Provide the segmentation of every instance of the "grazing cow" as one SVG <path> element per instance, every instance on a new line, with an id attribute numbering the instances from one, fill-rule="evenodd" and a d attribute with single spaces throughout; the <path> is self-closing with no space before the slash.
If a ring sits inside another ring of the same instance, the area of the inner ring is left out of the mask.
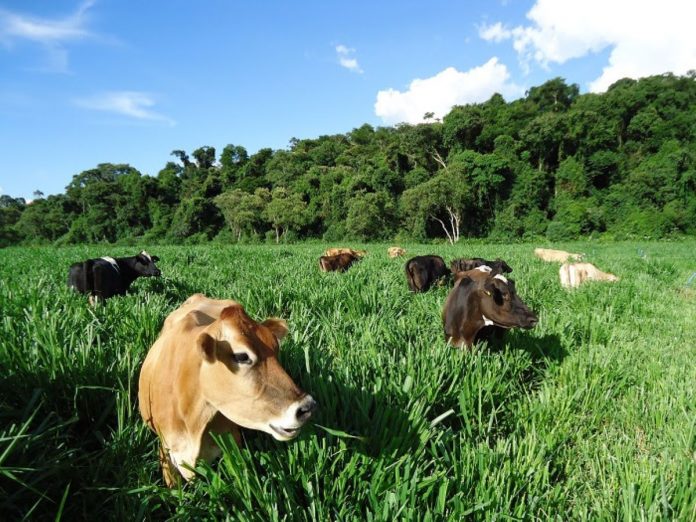
<path id="1" fill-rule="evenodd" d="M 579 260 L 583 258 L 583 254 L 575 254 L 560 250 L 546 249 L 540 248 L 536 248 L 534 251 L 535 255 L 544 261 L 565 263 L 569 260 Z"/>
<path id="2" fill-rule="evenodd" d="M 406 254 L 406 250 L 400 247 L 389 247 L 387 251 L 389 257 L 392 258 L 400 257 Z"/>
<path id="3" fill-rule="evenodd" d="M 142 276 L 160 276 L 161 272 L 154 263 L 160 260 L 157 256 L 152 256 L 145 251 L 141 251 L 138 255 L 132 257 L 114 258 L 106 256 L 101 258 L 92 259 L 72 264 L 69 269 L 68 286 L 81 293 L 88 294 L 91 303 L 99 299 L 104 299 L 117 295 L 124 295 L 135 279 Z"/>
<path id="4" fill-rule="evenodd" d="M 321 256 L 319 259 L 319 263 L 320 269 L 324 272 L 336 271 L 341 272 L 345 272 L 354 263 L 360 260 L 361 258 L 355 255 L 347 253 L 343 253 L 331 256 Z"/>
<path id="5" fill-rule="evenodd" d="M 450 271 L 447 267 L 442 257 L 435 255 L 427 255 L 425 256 L 416 256 L 407 261 L 405 268 L 408 285 L 411 291 L 416 292 L 425 292 L 435 283 L 442 280 L 450 275 Z"/>
<path id="6" fill-rule="evenodd" d="M 564 263 L 559 270 L 560 281 L 562 286 L 566 288 L 575 288 L 584 282 L 589 280 L 608 281 L 613 282 L 618 281 L 618 277 L 610 273 L 603 272 L 590 263 L 571 263 L 573 264 Z"/>
<path id="7" fill-rule="evenodd" d="M 506 330 L 514 327 L 531 328 L 537 324 L 538 318 L 519 297 L 516 293 L 514 282 L 501 274 L 496 273 L 486 266 L 482 266 L 470 271 L 457 273 L 454 287 L 447 297 L 442 314 L 445 338 L 455 346 L 472 346 L 476 341 L 488 338 L 492 334 L 502 334 Z"/>
<path id="8" fill-rule="evenodd" d="M 508 273 L 512 272 L 512 268 L 504 261 L 497 257 L 495 261 L 490 261 L 479 258 L 474 258 L 468 259 L 466 258 L 454 259 L 450 264 L 451 271 L 454 273 L 459 272 L 463 272 L 471 270 L 483 265 L 490 266 L 495 271 L 499 273 Z"/>
<path id="9" fill-rule="evenodd" d="M 323 255 L 328 257 L 335 256 L 341 254 L 350 254 L 356 257 L 362 258 L 367 254 L 367 250 L 356 250 L 349 248 L 330 248 L 325 251 Z"/>
<path id="10" fill-rule="evenodd" d="M 157 433 L 160 441 L 160 460 L 165 481 L 169 487 L 179 482 L 180 476 L 189 481 L 195 473 L 189 469 L 200 458 L 210 462 L 219 455 L 220 451 L 210 434 L 232 433 L 237 443 L 241 443 L 240 427 L 263 431 L 282 441 L 293 439 L 317 407 L 314 399 L 299 388 L 278 362 L 279 341 L 289 332 L 286 321 L 272 317 L 260 323 L 249 317 L 240 303 L 230 300 L 215 300 L 196 293 L 167 317 L 159 337 L 147 354 L 140 373 L 138 398 L 141 415 L 147 426 Z"/>

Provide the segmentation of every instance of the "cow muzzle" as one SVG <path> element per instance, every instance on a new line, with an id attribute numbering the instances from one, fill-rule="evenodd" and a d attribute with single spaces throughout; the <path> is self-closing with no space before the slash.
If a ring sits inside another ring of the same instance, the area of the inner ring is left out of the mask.
<path id="1" fill-rule="evenodd" d="M 522 327 L 526 329 L 530 329 L 537 325 L 538 323 L 538 317 L 534 313 L 530 311 L 527 315 L 522 325 Z"/>
<path id="2" fill-rule="evenodd" d="M 276 420 L 270 423 L 271 433 L 276 440 L 289 440 L 297 436 L 301 428 L 311 416 L 317 407 L 317 404 L 311 395 L 306 395 L 301 399 L 292 404 L 286 411 L 282 418 Z"/>

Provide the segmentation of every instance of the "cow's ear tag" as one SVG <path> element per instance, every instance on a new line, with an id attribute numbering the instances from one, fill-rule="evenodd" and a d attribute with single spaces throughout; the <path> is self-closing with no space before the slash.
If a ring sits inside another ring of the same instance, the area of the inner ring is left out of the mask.
<path id="1" fill-rule="evenodd" d="M 491 296 L 491 292 L 487 290 L 485 290 L 483 291 L 487 294 L 485 295 Z"/>

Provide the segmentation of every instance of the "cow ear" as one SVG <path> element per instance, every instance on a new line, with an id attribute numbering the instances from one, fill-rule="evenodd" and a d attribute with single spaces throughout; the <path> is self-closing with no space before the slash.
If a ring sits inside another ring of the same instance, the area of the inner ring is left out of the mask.
<path id="1" fill-rule="evenodd" d="M 160 257 L 158 256 L 151 256 L 151 260 L 152 258 L 153 262 L 157 262 L 160 261 Z"/>
<path id="2" fill-rule="evenodd" d="M 278 318 L 267 318 L 262 324 L 271 330 L 275 337 L 280 341 L 286 336 L 289 331 L 287 323 L 285 320 Z"/>
<path id="3" fill-rule="evenodd" d="M 474 282 L 472 278 L 467 275 L 462 277 L 461 277 L 458 282 L 458 288 L 464 289 L 474 284 Z M 463 272 L 459 272 L 458 274 L 463 274 Z"/>
<path id="4" fill-rule="evenodd" d="M 213 363 L 216 359 L 216 343 L 215 339 L 211 336 L 204 332 L 199 335 L 197 339 L 197 344 L 202 358 L 208 362 Z"/>

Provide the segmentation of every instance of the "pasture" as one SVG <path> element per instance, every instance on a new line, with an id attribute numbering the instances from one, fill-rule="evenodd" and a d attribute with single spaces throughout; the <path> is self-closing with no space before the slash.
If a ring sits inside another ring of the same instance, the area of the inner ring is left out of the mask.
<path id="1" fill-rule="evenodd" d="M 685 286 L 696 267 L 696 240 L 676 242 L 570 243 L 553 246 L 586 253 L 588 261 L 621 277 L 617 284 L 589 283 L 572 292 L 560 289 L 557 264 L 534 259 L 532 244 L 500 245 L 475 242 L 456 245 L 407 245 L 407 258 L 388 259 L 385 245 L 350 245 L 369 250 L 367 257 L 344 274 L 320 273 L 317 262 L 326 245 L 252 246 L 170 246 L 38 248 L 7 248 L 0 255 L 0 518 L 86 520 L 197 519 L 272 520 L 484 520 L 501 519 L 613 520 L 696 519 L 696 280 Z M 220 439 L 224 456 L 212 465 L 198 466 L 199 479 L 173 491 L 164 488 L 157 462 L 156 437 L 143 426 L 136 404 L 139 367 L 168 313 L 194 292 L 239 300 L 255 320 L 277 315 L 289 321 L 290 333 L 281 346 L 280 360 L 292 378 L 319 401 L 319 409 L 296 440 L 281 444 L 265 434 L 245 430 L 245 445 L 238 449 L 231 438 Z M 410 255 L 438 253 L 448 261 L 457 256 L 502 257 L 512 266 L 519 296 L 539 314 L 540 324 L 530 331 L 511 330 L 501 346 L 480 345 L 467 352 L 445 345 L 440 316 L 448 286 L 417 295 L 408 291 L 402 267 Z M 90 257 L 134 255 L 141 247 L 161 257 L 162 278 L 136 280 L 129 294 L 93 308 L 65 286 L 69 263 Z"/>

